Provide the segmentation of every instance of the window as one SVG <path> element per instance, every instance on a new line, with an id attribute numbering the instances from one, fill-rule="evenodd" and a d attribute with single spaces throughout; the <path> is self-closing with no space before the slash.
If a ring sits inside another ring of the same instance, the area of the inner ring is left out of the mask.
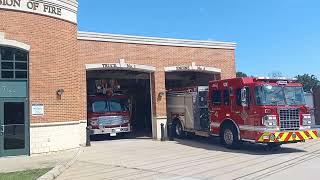
<path id="1" fill-rule="evenodd" d="M 230 104 L 230 92 L 229 88 L 227 89 L 225 89 L 223 94 L 224 104 L 225 106 L 226 104 L 226 106 Z"/>
<path id="2" fill-rule="evenodd" d="M 128 100 L 124 98 L 125 99 L 116 99 L 100 100 L 91 102 L 91 104 L 88 109 L 89 112 L 101 113 L 108 112 L 121 112 L 128 111 Z"/>
<path id="3" fill-rule="evenodd" d="M 242 106 L 241 91 L 243 90 L 240 88 L 236 90 L 236 104 L 240 106 Z M 252 104 L 251 103 L 250 92 L 250 88 L 248 87 L 246 87 L 246 94 L 248 105 Z"/>
<path id="4" fill-rule="evenodd" d="M 217 91 L 213 91 L 212 94 L 212 101 L 213 105 L 220 105 L 221 103 L 221 91 L 215 90 Z"/>
<path id="5" fill-rule="evenodd" d="M 27 79 L 28 77 L 28 52 L 20 50 L 14 48 L 4 47 L 0 47 L 0 79 Z"/>

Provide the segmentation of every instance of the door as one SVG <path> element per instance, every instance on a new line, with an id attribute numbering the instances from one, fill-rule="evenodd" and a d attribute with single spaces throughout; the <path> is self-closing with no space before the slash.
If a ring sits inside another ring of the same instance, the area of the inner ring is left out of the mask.
<path id="1" fill-rule="evenodd" d="M 28 149 L 29 141 L 29 127 L 27 107 L 27 102 L 26 98 L 1 98 L 0 101 L 0 156 L 6 156 L 29 155 L 29 147 Z"/>

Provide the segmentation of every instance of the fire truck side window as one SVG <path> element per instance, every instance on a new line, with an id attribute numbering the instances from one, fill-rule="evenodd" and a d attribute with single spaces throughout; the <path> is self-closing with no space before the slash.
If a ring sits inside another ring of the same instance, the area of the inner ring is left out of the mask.
<path id="1" fill-rule="evenodd" d="M 220 105 L 221 103 L 221 91 L 216 90 L 212 92 L 212 104 L 215 105 Z"/>
<path id="2" fill-rule="evenodd" d="M 240 106 L 242 106 L 241 97 L 241 88 L 240 88 L 236 90 L 236 104 Z M 250 88 L 248 87 L 246 87 L 247 97 L 247 101 L 250 106 L 251 103 Z"/>
<path id="3" fill-rule="evenodd" d="M 225 105 L 229 105 L 230 99 L 230 90 L 229 89 L 225 89 L 223 94 L 224 104 Z"/>

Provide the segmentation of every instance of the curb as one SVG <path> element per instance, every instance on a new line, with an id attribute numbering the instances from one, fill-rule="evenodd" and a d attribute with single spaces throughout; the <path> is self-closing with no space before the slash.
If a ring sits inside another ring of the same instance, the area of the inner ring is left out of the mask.
<path id="1" fill-rule="evenodd" d="M 53 180 L 63 173 L 66 170 L 73 165 L 78 158 L 82 151 L 83 150 L 82 147 L 80 147 L 77 153 L 74 155 L 70 161 L 66 162 L 63 164 L 59 164 L 56 166 L 51 170 L 42 176 L 37 179 L 38 180 Z"/>

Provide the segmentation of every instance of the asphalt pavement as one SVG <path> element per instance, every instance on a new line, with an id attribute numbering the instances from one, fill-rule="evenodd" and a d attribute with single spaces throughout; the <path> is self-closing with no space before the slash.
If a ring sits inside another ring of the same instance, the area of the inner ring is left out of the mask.
<path id="1" fill-rule="evenodd" d="M 225 148 L 219 144 L 218 139 L 211 139 L 196 137 L 189 139 L 162 142 L 144 138 L 130 139 L 123 139 L 111 138 L 100 141 L 93 142 L 91 147 L 85 148 L 74 164 L 61 175 L 57 178 L 60 180 L 79 179 L 136 179 L 153 179 L 160 180 L 164 179 L 173 180 L 197 180 L 212 179 L 216 180 L 235 179 L 303 179 L 310 178 L 317 179 L 319 175 L 316 173 L 320 171 L 320 140 L 314 140 L 303 143 L 283 145 L 282 149 L 278 151 L 270 151 L 266 146 L 257 144 L 244 144 L 240 150 L 230 150 Z"/>

